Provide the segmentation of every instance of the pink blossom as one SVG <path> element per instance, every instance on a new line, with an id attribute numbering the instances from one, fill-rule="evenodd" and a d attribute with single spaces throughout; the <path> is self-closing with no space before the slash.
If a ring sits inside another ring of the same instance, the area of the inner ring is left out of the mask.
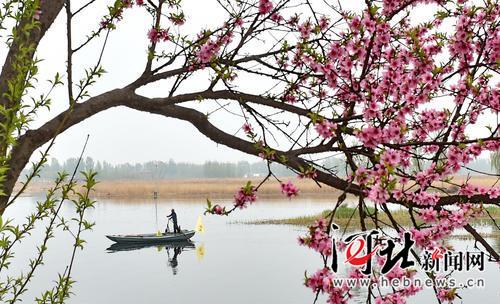
<path id="1" fill-rule="evenodd" d="M 406 304 L 406 300 L 405 299 L 401 294 L 396 292 L 396 293 L 389 294 L 382 296 L 377 297 L 375 300 L 375 304 Z"/>
<path id="2" fill-rule="evenodd" d="M 416 286 L 412 283 L 410 286 L 405 288 L 401 290 L 401 294 L 406 297 L 414 296 L 416 294 L 420 291 L 423 290 L 423 287 L 421 286 L 418 287 Z"/>
<path id="3" fill-rule="evenodd" d="M 329 25 L 329 21 L 327 17 L 323 16 L 322 16 L 319 21 L 319 24 L 318 24 L 321 30 L 326 30 Z"/>
<path id="4" fill-rule="evenodd" d="M 343 53 L 343 50 L 340 44 L 336 43 L 333 43 L 330 47 L 330 52 L 329 50 L 328 56 L 330 60 L 335 60 L 339 58 L 340 58 Z"/>
<path id="5" fill-rule="evenodd" d="M 419 184 L 421 188 L 424 188 L 431 185 L 432 183 L 433 182 L 439 179 L 440 175 L 435 172 L 435 165 L 433 162 L 428 168 L 421 172 L 418 172 L 415 178 L 417 183 Z"/>
<path id="6" fill-rule="evenodd" d="M 289 181 L 285 184 L 286 183 L 281 183 L 281 192 L 287 196 L 289 198 L 293 197 L 298 195 L 299 189 L 290 181 Z"/>
<path id="7" fill-rule="evenodd" d="M 468 184 L 463 184 L 459 191 L 459 194 L 467 196 L 469 198 L 470 198 L 474 195 L 476 191 L 476 187 L 474 185 Z"/>
<path id="8" fill-rule="evenodd" d="M 362 24 L 365 28 L 367 30 L 371 32 L 375 31 L 376 23 L 369 14 L 365 14 L 363 17 Z"/>
<path id="9" fill-rule="evenodd" d="M 148 37 L 151 42 L 151 43 L 156 44 L 158 41 L 163 40 L 161 41 L 166 41 L 170 40 L 169 32 L 168 29 L 161 29 L 151 28 L 148 33 Z"/>
<path id="10" fill-rule="evenodd" d="M 445 301 L 449 303 L 451 303 L 455 300 L 456 296 L 456 289 L 439 288 L 438 291 L 437 297 L 442 301 L 444 302 Z"/>
<path id="11" fill-rule="evenodd" d="M 446 127 L 446 122 L 447 116 L 444 111 L 426 110 L 421 113 L 420 120 L 416 122 L 415 137 L 421 140 L 425 139 L 429 134 L 431 132 L 440 130 Z"/>
<path id="12" fill-rule="evenodd" d="M 239 208 L 241 209 L 247 207 L 247 204 L 255 202 L 257 198 L 256 193 L 256 189 L 249 183 L 244 187 L 240 188 L 234 196 L 234 205 Z"/>
<path id="13" fill-rule="evenodd" d="M 368 198 L 377 203 L 386 203 L 389 198 L 389 194 L 386 189 L 382 188 L 379 183 L 375 183 L 368 191 Z"/>
<path id="14" fill-rule="evenodd" d="M 405 195 L 405 192 L 403 190 L 399 189 L 394 189 L 392 192 L 393 197 L 397 200 L 401 200 Z"/>
<path id="15" fill-rule="evenodd" d="M 424 191 L 417 191 L 419 192 L 413 194 L 412 196 L 412 200 L 416 203 L 421 206 L 434 206 L 438 202 L 440 197 L 438 193 L 431 193 Z"/>
<path id="16" fill-rule="evenodd" d="M 400 153 L 397 151 L 390 149 L 384 152 L 381 157 L 381 162 L 382 162 L 391 166 L 394 167 L 398 166 L 401 160 Z"/>
<path id="17" fill-rule="evenodd" d="M 283 21 L 283 17 L 279 14 L 277 13 L 273 13 L 270 17 L 271 20 L 277 23 L 279 23 Z"/>
<path id="18" fill-rule="evenodd" d="M 400 279 L 406 276 L 406 271 L 404 271 L 401 267 L 397 266 L 385 275 L 388 280 L 391 281 L 396 279 Z"/>
<path id="19" fill-rule="evenodd" d="M 323 120 L 315 124 L 315 128 L 319 135 L 326 139 L 331 138 L 333 135 L 337 127 L 337 125 L 327 120 Z"/>
<path id="20" fill-rule="evenodd" d="M 383 136 L 382 132 L 379 128 L 372 126 L 370 126 L 363 129 L 356 134 L 357 137 L 362 141 L 365 146 L 370 148 L 374 148 L 379 144 L 382 142 Z"/>
<path id="21" fill-rule="evenodd" d="M 298 175 L 298 178 L 302 179 L 305 178 L 316 179 L 318 174 L 317 175 L 317 171 L 314 167 L 310 167 L 302 172 Z"/>
<path id="22" fill-rule="evenodd" d="M 491 199 L 495 199 L 499 197 L 500 197 L 500 187 L 492 187 L 488 192 L 488 194 Z"/>
<path id="23" fill-rule="evenodd" d="M 225 211 L 224 208 L 219 205 L 215 205 L 212 210 L 213 210 L 214 213 L 218 215 L 222 215 Z"/>
<path id="24" fill-rule="evenodd" d="M 431 208 L 421 209 L 420 217 L 423 218 L 421 219 L 428 223 L 431 222 L 435 221 L 437 218 L 437 212 L 435 209 Z"/>
<path id="25" fill-rule="evenodd" d="M 320 253 L 325 256 L 331 255 L 332 251 L 332 240 L 327 233 L 327 219 L 321 219 L 316 221 L 313 225 L 309 227 L 309 234 L 303 237 L 299 237 L 299 244 L 306 246 Z"/>
<path id="26" fill-rule="evenodd" d="M 214 41 L 210 40 L 201 46 L 199 51 L 196 54 L 198 61 L 203 64 L 209 63 L 216 55 L 220 48 L 219 44 Z"/>
<path id="27" fill-rule="evenodd" d="M 383 0 L 383 14 L 388 15 L 404 6 L 408 5 L 408 1 L 402 0 Z M 418 2 L 428 3 L 437 2 L 441 2 L 441 0 L 419 0 L 410 2 L 414 7 Z"/>
<path id="28" fill-rule="evenodd" d="M 297 102 L 297 100 L 296 96 L 290 93 L 288 93 L 283 96 L 283 99 L 285 102 L 293 104 L 293 103 Z"/>
<path id="29" fill-rule="evenodd" d="M 328 268 L 324 268 L 317 271 L 316 273 L 309 277 L 306 277 L 305 285 L 310 288 L 315 292 L 320 292 L 328 295 L 327 302 L 329 304 L 347 304 L 348 300 L 351 296 L 348 286 L 336 287 L 333 284 L 333 274 Z"/>
<path id="30" fill-rule="evenodd" d="M 133 5 L 134 4 L 132 0 L 121 0 L 123 7 L 127 8 L 131 8 Z"/>
<path id="31" fill-rule="evenodd" d="M 430 241 L 429 235 L 434 231 L 430 228 L 423 229 L 419 230 L 413 228 L 409 231 L 412 233 L 412 238 L 415 242 L 416 245 L 422 248 L 428 247 L 430 244 L 431 239 Z"/>
<path id="32" fill-rule="evenodd" d="M 263 15 L 271 12 L 273 8 L 273 3 L 269 0 L 259 0 L 259 14 Z"/>
<path id="33" fill-rule="evenodd" d="M 312 32 L 312 26 L 310 22 L 308 21 L 298 26 L 298 29 L 301 36 L 301 39 L 308 40 Z"/>
<path id="34" fill-rule="evenodd" d="M 468 223 L 467 222 L 465 217 L 464 210 L 456 210 L 458 211 L 453 211 L 452 210 L 451 215 L 449 218 L 454 227 L 461 227 Z"/>
<path id="35" fill-rule="evenodd" d="M 183 25 L 185 23 L 185 19 L 183 14 L 178 14 L 180 15 L 175 14 L 171 14 L 168 18 L 173 24 L 178 25 Z"/>
<path id="36" fill-rule="evenodd" d="M 243 124 L 242 128 L 245 133 L 247 134 L 251 134 L 253 131 L 251 125 L 247 123 L 246 123 L 244 124 Z"/>
<path id="37" fill-rule="evenodd" d="M 359 268 L 352 268 L 349 272 L 348 277 L 350 278 L 354 278 L 359 279 L 367 277 L 365 276 L 367 275 L 363 274 Z"/>
<path id="38" fill-rule="evenodd" d="M 367 183 L 369 174 L 368 170 L 365 167 L 361 166 L 356 170 L 355 175 L 356 181 L 361 185 L 363 185 Z"/>

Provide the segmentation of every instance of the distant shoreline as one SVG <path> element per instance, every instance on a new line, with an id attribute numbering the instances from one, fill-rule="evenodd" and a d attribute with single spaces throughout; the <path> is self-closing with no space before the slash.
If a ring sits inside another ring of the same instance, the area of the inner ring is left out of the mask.
<path id="1" fill-rule="evenodd" d="M 200 198 L 223 199 L 232 199 L 235 192 L 249 180 L 256 186 L 262 179 L 235 178 L 213 179 L 194 179 L 172 180 L 160 180 L 156 181 L 146 180 L 112 180 L 101 181 L 97 184 L 94 197 L 99 198 L 120 198 L 143 199 L 153 198 L 156 191 L 159 199 L 172 198 Z M 300 189 L 299 196 L 304 198 L 319 199 L 330 199 L 337 198 L 340 193 L 340 191 L 324 185 L 320 188 L 313 180 L 307 179 L 299 179 L 292 177 L 282 177 L 280 181 L 285 182 L 292 180 Z M 262 185 L 258 192 L 258 196 L 265 198 L 285 198 L 280 190 L 279 182 L 275 180 L 271 180 Z M 33 196 L 43 194 L 53 185 L 48 181 L 34 181 L 29 186 L 24 196 Z M 470 182 L 477 185 L 490 186 L 494 184 L 497 178 L 493 177 L 472 177 Z M 466 177 L 456 177 L 456 182 L 462 182 Z M 19 184 L 15 189 L 19 189 Z M 451 189 L 455 191 L 458 189 Z"/>
<path id="2" fill-rule="evenodd" d="M 153 198 L 155 191 L 159 199 L 174 198 L 192 198 L 231 199 L 237 190 L 245 185 L 249 179 L 255 185 L 260 183 L 262 179 L 234 178 L 214 179 L 193 179 L 152 181 L 144 180 L 128 180 L 100 181 L 95 188 L 94 197 L 99 198 L 120 198 L 143 199 Z M 324 185 L 320 188 L 313 180 L 303 180 L 290 177 L 281 179 L 282 183 L 291 180 L 300 188 L 300 196 L 306 198 L 336 198 L 340 191 Z M 279 182 L 270 180 L 260 187 L 258 194 L 259 197 L 271 198 L 286 198 L 281 192 Z M 24 196 L 33 196 L 45 193 L 53 184 L 48 181 L 35 181 L 28 188 Z"/>

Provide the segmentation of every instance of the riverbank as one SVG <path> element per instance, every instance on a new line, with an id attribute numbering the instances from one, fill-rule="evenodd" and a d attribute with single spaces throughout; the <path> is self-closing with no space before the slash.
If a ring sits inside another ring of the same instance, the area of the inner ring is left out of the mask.
<path id="1" fill-rule="evenodd" d="M 148 199 L 153 197 L 156 191 L 158 198 L 205 198 L 209 197 L 213 199 L 231 199 L 236 191 L 236 190 L 245 185 L 248 179 L 242 178 L 229 178 L 227 179 L 200 179 L 178 180 L 132 180 L 100 181 L 96 186 L 94 194 L 95 198 L 115 198 Z M 328 186 L 320 186 L 312 180 L 308 179 L 299 179 L 292 177 L 287 178 L 282 178 L 283 183 L 292 180 L 300 190 L 299 196 L 304 198 L 319 199 L 336 199 L 341 192 Z M 279 182 L 275 180 L 269 180 L 258 190 L 258 196 L 262 198 L 285 198 L 281 192 Z M 53 184 L 47 181 L 33 181 L 24 195 L 29 196 L 44 194 Z M 498 178 L 490 177 L 472 177 L 470 183 L 477 185 L 488 186 L 494 185 Z M 251 180 L 254 185 L 259 184 L 262 179 L 255 178 Z M 455 177 L 456 183 L 461 183 L 466 177 Z M 456 192 L 458 188 L 447 186 L 451 193 Z M 435 186 L 445 186 L 440 183 Z"/>

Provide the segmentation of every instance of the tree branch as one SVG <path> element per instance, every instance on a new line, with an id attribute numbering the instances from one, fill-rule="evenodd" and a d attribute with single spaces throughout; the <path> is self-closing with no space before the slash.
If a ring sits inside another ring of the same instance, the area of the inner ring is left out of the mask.
<path id="1" fill-rule="evenodd" d="M 20 44 L 32 45 L 33 49 L 30 54 L 30 57 L 33 58 L 36 49 L 41 40 L 54 21 L 64 5 L 64 0 L 53 0 L 49 1 L 41 1 L 41 5 L 40 9 L 42 13 L 40 17 L 40 26 L 32 29 L 28 37 L 28 40 L 21 43 L 14 43 L 9 47 L 9 51 L 3 65 L 0 75 L 0 92 L 8 92 L 8 81 L 15 76 L 15 70 L 13 65 L 15 62 L 15 57 L 19 52 L 22 45 Z M 0 104 L 4 106 L 8 105 L 8 99 L 1 95 L 0 96 Z M 29 20 L 21 20 L 16 31 L 21 32 L 20 30 Z"/>

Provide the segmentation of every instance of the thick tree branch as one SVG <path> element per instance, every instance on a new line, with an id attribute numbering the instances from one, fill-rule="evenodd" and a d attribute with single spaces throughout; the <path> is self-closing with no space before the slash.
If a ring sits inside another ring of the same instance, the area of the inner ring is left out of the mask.
<path id="1" fill-rule="evenodd" d="M 246 96 L 249 100 L 253 95 L 230 94 L 226 91 L 218 92 L 203 92 L 180 95 L 168 98 L 149 98 L 137 95 L 128 88 L 113 90 L 92 98 L 82 104 L 76 104 L 70 112 L 63 112 L 38 129 L 26 132 L 19 140 L 19 144 L 14 148 L 13 155 L 6 188 L 11 190 L 20 173 L 27 163 L 33 152 L 51 139 L 59 132 L 63 132 L 67 129 L 100 112 L 118 106 L 125 106 L 140 111 L 152 113 L 183 120 L 189 122 L 203 134 L 215 142 L 246 153 L 257 156 L 260 152 L 253 143 L 232 135 L 228 134 L 212 125 L 205 115 L 193 109 L 182 107 L 175 104 L 197 100 L 201 97 L 206 98 L 221 98 L 241 101 L 241 96 Z M 319 170 L 317 180 L 324 184 L 351 194 L 364 197 L 365 195 L 359 185 L 353 184 L 348 181 Z M 499 204 L 498 200 L 492 199 L 485 195 L 475 195 L 469 198 L 461 195 L 450 195 L 439 199 L 438 205 L 449 205 L 464 202 L 491 204 Z M 283 164 L 298 171 L 309 166 L 308 162 L 300 157 L 296 150 L 286 151 L 276 151 L 277 156 L 284 156 L 288 161 Z M 264 99 L 251 99 L 255 102 L 262 104 L 268 102 Z M 401 204 L 405 203 L 391 199 L 391 203 Z M 325 148 L 321 147 L 317 151 L 325 153 Z M 276 103 L 289 107 L 293 106 L 281 103 Z M 318 152 L 313 150 L 308 152 Z"/>
<path id="2" fill-rule="evenodd" d="M 470 233 L 474 238 L 477 241 L 482 244 L 485 248 L 492 256 L 496 261 L 500 261 L 500 256 L 490 244 L 469 224 L 468 224 L 464 226 L 464 229 Z"/>

